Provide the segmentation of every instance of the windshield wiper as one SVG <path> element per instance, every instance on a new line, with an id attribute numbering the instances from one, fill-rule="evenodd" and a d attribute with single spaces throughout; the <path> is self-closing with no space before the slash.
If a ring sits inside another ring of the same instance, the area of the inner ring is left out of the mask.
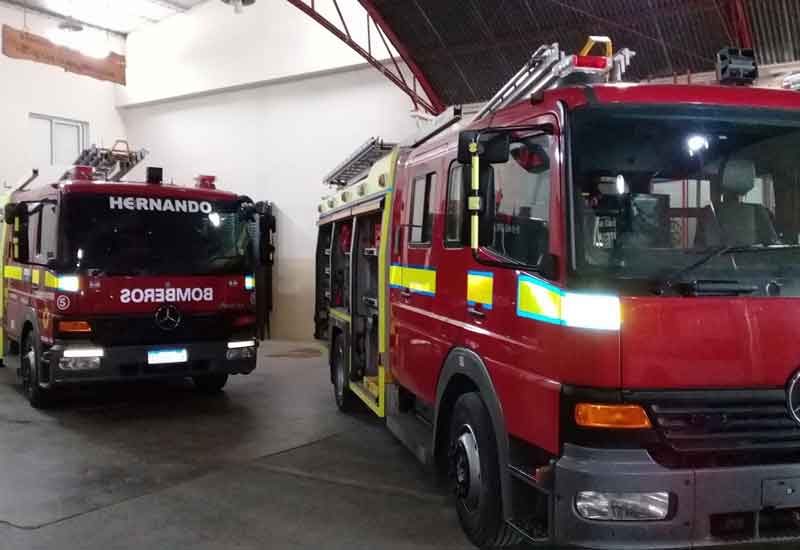
<path id="1" fill-rule="evenodd" d="M 660 284 L 658 288 L 658 293 L 662 293 L 667 289 L 676 287 L 680 285 L 688 285 L 695 294 L 737 294 L 754 292 L 757 288 L 750 285 L 742 285 L 735 281 L 709 280 L 702 280 L 686 283 L 681 281 L 685 276 L 720 256 L 731 253 L 772 251 L 779 250 L 798 248 L 800 245 L 754 245 L 742 246 L 726 245 L 715 248 L 695 262 L 675 272 Z"/>

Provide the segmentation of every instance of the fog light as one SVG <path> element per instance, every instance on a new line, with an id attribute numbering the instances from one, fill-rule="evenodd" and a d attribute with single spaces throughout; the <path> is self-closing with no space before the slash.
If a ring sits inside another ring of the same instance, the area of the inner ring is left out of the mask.
<path id="1" fill-rule="evenodd" d="M 670 503 L 669 493 L 665 492 L 639 493 L 609 493 L 589 491 L 577 493 L 575 501 L 576 509 L 580 516 L 590 520 L 613 521 L 656 521 L 666 519 L 669 513 Z"/>
<path id="2" fill-rule="evenodd" d="M 59 362 L 59 368 L 62 370 L 76 371 L 93 370 L 99 369 L 101 365 L 101 357 L 62 357 Z"/>
<path id="3" fill-rule="evenodd" d="M 231 360 L 251 359 L 255 357 L 255 347 L 245 347 L 239 348 L 229 349 L 226 354 L 226 359 Z"/>

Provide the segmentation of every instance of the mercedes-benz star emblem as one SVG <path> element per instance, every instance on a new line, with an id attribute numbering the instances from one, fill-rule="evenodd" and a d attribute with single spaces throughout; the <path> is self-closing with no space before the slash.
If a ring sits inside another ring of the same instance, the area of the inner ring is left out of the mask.
<path id="1" fill-rule="evenodd" d="M 155 311 L 155 323 L 160 329 L 168 331 L 173 330 L 179 326 L 181 321 L 181 314 L 175 305 L 162 305 Z"/>
<path id="2" fill-rule="evenodd" d="M 798 424 L 800 424 L 800 369 L 789 380 L 787 387 L 787 405 L 788 411 L 792 419 Z"/>

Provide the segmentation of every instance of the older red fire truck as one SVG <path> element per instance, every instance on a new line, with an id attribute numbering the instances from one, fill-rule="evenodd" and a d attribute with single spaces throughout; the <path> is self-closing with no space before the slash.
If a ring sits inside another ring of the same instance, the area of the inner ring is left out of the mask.
<path id="1" fill-rule="evenodd" d="M 256 366 L 254 259 L 250 228 L 254 208 L 248 198 L 215 189 L 212 177 L 200 177 L 196 188 L 162 184 L 160 169 L 148 168 L 147 183 L 122 183 L 121 178 L 145 156 L 117 145 L 113 150 L 92 148 L 83 153 L 72 170 L 58 181 L 35 185 L 34 176 L 9 196 L 4 212 L 6 227 L 3 243 L 3 327 L 7 353 L 19 352 L 18 374 L 32 406 L 44 406 L 57 386 L 92 382 L 190 376 L 200 391 L 217 392 L 225 385 L 229 374 L 250 373 Z"/>
<path id="2" fill-rule="evenodd" d="M 448 475 L 463 530 L 479 548 L 501 548 L 521 539 L 542 547 L 665 548 L 800 541 L 800 155 L 800 97 L 794 92 L 738 86 L 629 84 L 617 82 L 633 52 L 612 52 L 608 41 L 606 55 L 564 55 L 556 45 L 542 47 L 520 73 L 469 123 L 451 115 L 426 136 L 396 147 L 373 139 L 326 180 L 346 185 L 319 205 L 316 334 L 330 341 L 330 374 L 337 404 L 344 411 L 363 401 L 425 463 Z M 734 52 L 720 70 L 724 80 L 747 80 L 755 68 L 744 52 Z"/>

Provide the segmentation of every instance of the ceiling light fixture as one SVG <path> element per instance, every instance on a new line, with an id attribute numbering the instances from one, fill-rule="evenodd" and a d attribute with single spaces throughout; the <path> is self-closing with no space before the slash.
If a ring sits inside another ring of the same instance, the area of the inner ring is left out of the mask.
<path id="1" fill-rule="evenodd" d="M 225 4 L 232 5 L 236 13 L 241 13 L 244 7 L 250 6 L 254 4 L 256 0 L 222 0 Z"/>

